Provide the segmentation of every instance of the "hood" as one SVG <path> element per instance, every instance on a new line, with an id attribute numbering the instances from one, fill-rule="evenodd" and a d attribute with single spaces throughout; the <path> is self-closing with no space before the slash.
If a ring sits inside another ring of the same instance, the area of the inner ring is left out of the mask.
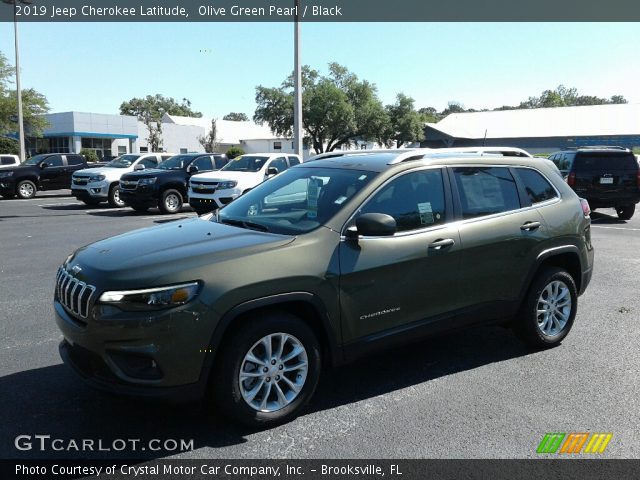
<path id="1" fill-rule="evenodd" d="M 216 171 L 195 175 L 190 178 L 197 181 L 200 180 L 206 181 L 229 180 L 241 182 L 246 181 L 253 181 L 256 179 L 260 180 L 264 178 L 264 173 L 260 171 L 256 172 L 251 172 L 229 171 L 220 170 Z"/>
<path id="2" fill-rule="evenodd" d="M 104 167 L 95 167 L 97 168 L 92 168 L 82 169 L 77 171 L 72 175 L 77 176 L 84 176 L 103 175 L 107 176 L 115 174 L 120 175 L 131 171 L 131 167 L 126 168 Z"/>
<path id="3" fill-rule="evenodd" d="M 161 277 L 168 277 L 176 281 L 181 281 L 217 262 L 259 253 L 288 244 L 296 237 L 261 232 L 217 223 L 199 218 L 183 221 L 174 221 L 158 226 L 137 230 L 103 240 L 83 247 L 75 252 L 68 262 L 68 267 L 80 266 L 81 271 L 76 277 L 99 287 L 124 289 L 144 288 L 158 282 L 162 283 Z"/>
<path id="4" fill-rule="evenodd" d="M 165 175 L 169 173 L 180 173 L 184 171 L 180 170 L 155 169 L 146 169 L 139 171 L 135 171 L 127 173 L 126 176 L 123 176 L 122 179 L 131 180 L 136 180 L 142 178 L 156 177 L 160 175 Z"/>

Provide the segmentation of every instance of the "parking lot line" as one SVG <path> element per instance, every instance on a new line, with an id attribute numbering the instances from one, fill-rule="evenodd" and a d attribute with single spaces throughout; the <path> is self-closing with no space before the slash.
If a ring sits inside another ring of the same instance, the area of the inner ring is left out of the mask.
<path id="1" fill-rule="evenodd" d="M 79 202 L 64 202 L 60 203 L 55 203 L 39 204 L 36 206 L 41 207 L 55 206 L 74 205 L 81 205 L 81 203 Z"/>
<path id="2" fill-rule="evenodd" d="M 594 228 L 612 229 L 619 230 L 639 231 L 640 231 L 640 228 L 622 227 L 607 226 L 599 225 L 593 225 L 592 223 L 591 227 Z"/>

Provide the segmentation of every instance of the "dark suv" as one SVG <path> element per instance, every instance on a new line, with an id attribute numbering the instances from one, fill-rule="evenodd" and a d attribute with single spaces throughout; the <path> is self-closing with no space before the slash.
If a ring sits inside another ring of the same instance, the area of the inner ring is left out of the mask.
<path id="1" fill-rule="evenodd" d="M 636 203 L 640 202 L 640 167 L 634 155 L 630 150 L 620 147 L 582 147 L 578 149 L 560 151 L 553 154 L 548 158 L 556 164 L 571 188 L 581 197 L 587 199 L 592 209 L 603 208 L 615 208 L 620 219 L 629 220 L 633 216 Z"/>
<path id="2" fill-rule="evenodd" d="M 215 214 L 130 232 L 83 247 L 68 257 L 57 273 L 54 305 L 56 321 L 64 336 L 60 355 L 90 384 L 106 390 L 137 395 L 194 398 L 208 391 L 220 407 L 249 425 L 271 425 L 291 419 L 313 395 L 322 366 L 342 364 L 370 351 L 470 325 L 492 322 L 509 323 L 526 343 L 538 349 L 558 345 L 571 329 L 576 315 L 579 297 L 591 280 L 594 253 L 590 240 L 589 205 L 572 191 L 550 163 L 527 157 L 433 155 L 433 151 L 416 150 L 407 152 L 360 152 L 298 165 L 262 183 Z"/>
<path id="3" fill-rule="evenodd" d="M 26 199 L 33 198 L 39 190 L 70 189 L 73 172 L 89 167 L 83 155 L 66 153 L 51 153 L 32 156 L 20 165 L 7 168 L 0 170 L 0 195 L 6 198 L 13 198 L 16 194 L 19 198 Z"/>
<path id="4" fill-rule="evenodd" d="M 157 168 L 139 170 L 123 175 L 120 180 L 120 199 L 127 205 L 138 211 L 145 211 L 151 207 L 157 206 L 161 212 L 173 214 L 179 212 L 187 200 L 188 182 L 191 175 L 220 169 L 229 162 L 226 155 L 217 153 L 194 153 L 175 155 L 160 163 Z"/>

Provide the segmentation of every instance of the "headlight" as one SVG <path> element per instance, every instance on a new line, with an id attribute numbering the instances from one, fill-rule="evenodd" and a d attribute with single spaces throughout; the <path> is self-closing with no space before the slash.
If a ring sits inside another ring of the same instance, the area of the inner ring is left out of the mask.
<path id="1" fill-rule="evenodd" d="M 8 171 L 10 172 L 0 172 L 0 178 L 5 178 L 10 177 L 14 175 L 14 172 L 12 171 Z"/>
<path id="2" fill-rule="evenodd" d="M 98 182 L 102 181 L 106 179 L 106 176 L 104 175 L 95 175 L 97 176 L 92 176 L 89 178 L 89 182 Z"/>
<path id="3" fill-rule="evenodd" d="M 139 290 L 121 291 L 108 291 L 103 293 L 98 301 L 115 306 L 123 310 L 132 311 L 144 311 L 165 309 L 186 304 L 195 298 L 199 292 L 200 286 L 200 282 L 193 282 L 184 284 L 162 287 Z"/>
<path id="4" fill-rule="evenodd" d="M 237 181 L 221 181 L 220 183 L 219 181 L 217 188 L 220 189 L 228 189 L 236 187 L 237 183 Z"/>
<path id="5" fill-rule="evenodd" d="M 153 177 L 149 178 L 143 178 L 139 180 L 138 179 L 138 184 L 141 185 L 150 185 L 156 183 L 157 179 L 157 177 Z"/>

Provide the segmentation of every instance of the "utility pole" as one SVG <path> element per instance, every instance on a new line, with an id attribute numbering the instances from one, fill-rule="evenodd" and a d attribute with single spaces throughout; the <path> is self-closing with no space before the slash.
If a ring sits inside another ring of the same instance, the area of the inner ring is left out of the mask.
<path id="1" fill-rule="evenodd" d="M 295 6 L 296 16 L 294 24 L 294 147 L 295 153 L 302 157 L 303 153 L 303 139 L 302 116 L 302 87 L 301 64 L 300 39 L 300 0 L 295 0 Z"/>

